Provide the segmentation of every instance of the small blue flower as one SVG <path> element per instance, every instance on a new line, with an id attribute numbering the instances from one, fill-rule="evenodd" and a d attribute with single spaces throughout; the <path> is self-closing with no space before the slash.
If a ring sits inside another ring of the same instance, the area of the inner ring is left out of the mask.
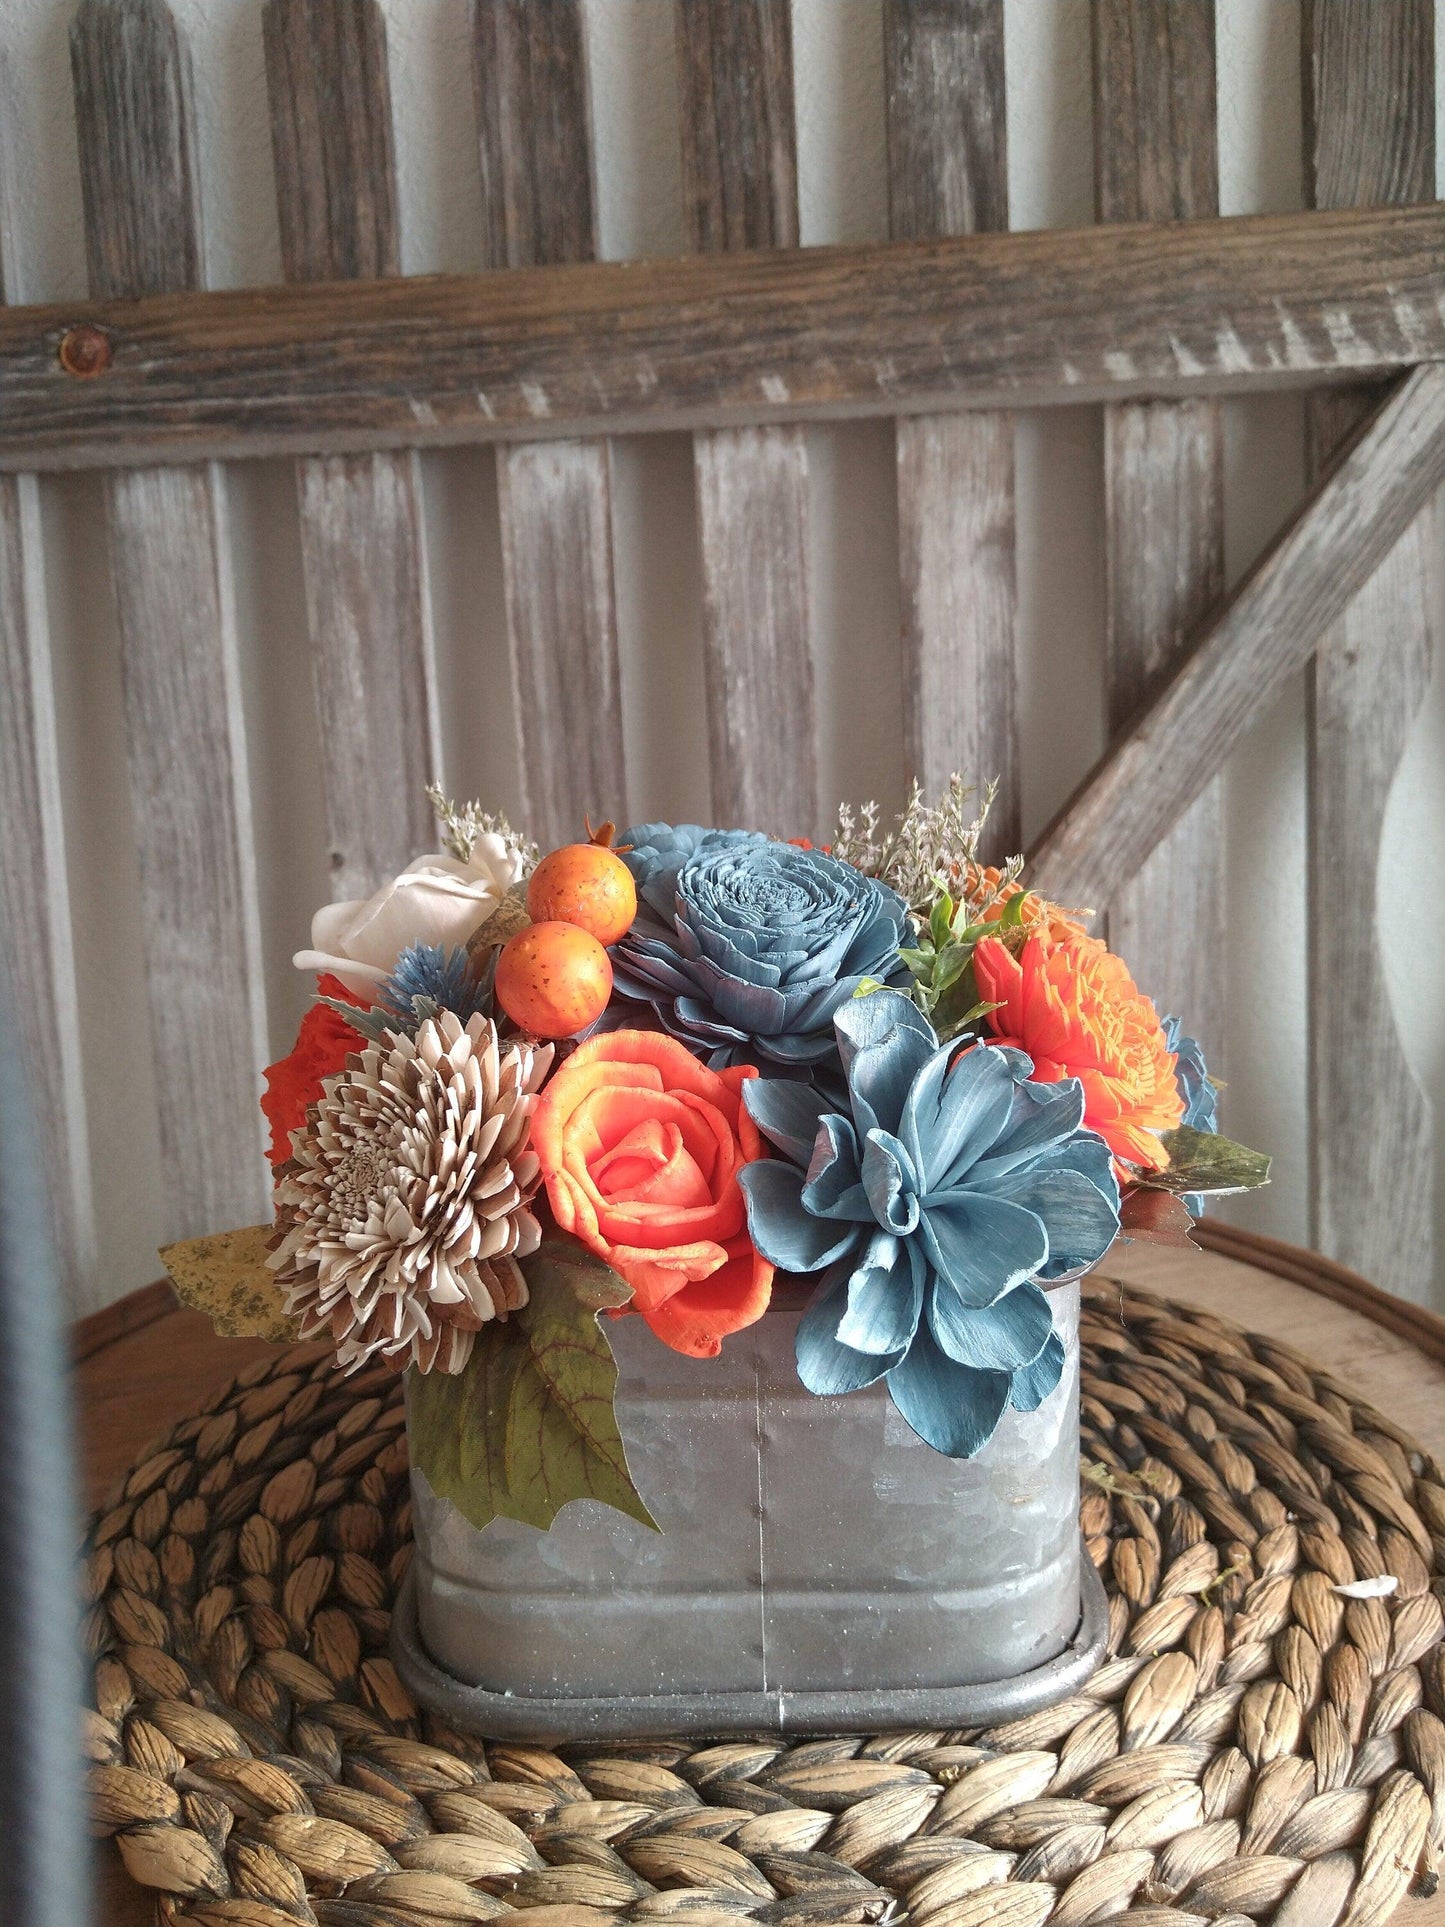
<path id="1" fill-rule="evenodd" d="M 1030 1058 L 1004 1046 L 943 1044 L 909 998 L 885 989 L 851 1001 L 835 1015 L 850 1114 L 829 1111 L 825 1096 L 804 1084 L 765 1078 L 746 1085 L 747 1109 L 782 1157 L 755 1161 L 741 1173 L 751 1234 L 759 1252 L 784 1271 L 825 1274 L 798 1330 L 797 1355 L 802 1383 L 821 1396 L 853 1391 L 886 1376 L 893 1401 L 920 1437 L 951 1457 L 971 1457 L 988 1441 L 1007 1406 L 1033 1411 L 1060 1381 L 1064 1355 L 1040 1284 L 1097 1262 L 1117 1233 L 1119 1194 L 1107 1145 L 1082 1127 L 1085 1094 L 1077 1080 L 1032 1083 Z"/>
<path id="2" fill-rule="evenodd" d="M 1173 1015 L 1161 1019 L 1167 1048 L 1176 1055 L 1176 1085 L 1185 1108 L 1181 1124 L 1190 1129 L 1213 1134 L 1218 1132 L 1218 1089 L 1208 1076 L 1203 1051 L 1197 1040 L 1181 1033 L 1181 1020 Z M 1194 1218 L 1203 1216 L 1207 1200 L 1201 1194 L 1189 1194 L 1182 1200 Z"/>
<path id="3" fill-rule="evenodd" d="M 479 979 L 465 950 L 416 943 L 403 950 L 387 980 L 378 993 L 377 1002 L 385 1011 L 397 1013 L 406 1028 L 413 1031 L 422 1019 L 431 1013 L 430 1006 L 453 1012 L 464 1025 L 473 1014 L 491 1016 L 493 1008 L 490 968 Z"/>
<path id="4" fill-rule="evenodd" d="M 840 860 L 749 832 L 708 830 L 694 825 L 647 824 L 623 833 L 624 857 L 637 882 L 642 905 L 637 923 L 612 950 L 616 996 L 651 1006 L 663 1027 L 703 1055 L 713 1068 L 756 1061 L 802 1077 L 838 1070 L 833 1014 L 850 999 L 865 977 L 899 981 L 907 977 L 898 950 L 909 929 L 905 904 L 894 891 Z"/>

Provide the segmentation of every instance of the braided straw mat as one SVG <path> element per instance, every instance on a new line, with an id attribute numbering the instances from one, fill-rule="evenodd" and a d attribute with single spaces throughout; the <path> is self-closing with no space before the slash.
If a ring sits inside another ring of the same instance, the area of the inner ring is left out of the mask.
<path id="1" fill-rule="evenodd" d="M 775 1737 L 538 1748 L 480 1743 L 418 1714 L 386 1658 L 389 1605 L 412 1550 L 399 1382 L 381 1373 L 342 1382 L 315 1349 L 289 1351 L 246 1372 L 136 1466 L 88 1539 L 95 1708 L 86 1713 L 94 1822 L 157 1900 L 160 1919 L 218 1927 L 433 1927 L 529 1909 L 528 1927 L 595 1927 L 675 1918 L 694 1927 L 871 1922 L 883 1927 L 1078 1927 L 1107 1918 L 1160 1927 L 1242 1918 L 1311 1927 L 1382 1922 L 1409 1888 L 1432 1892 L 1445 1838 L 1445 1623 L 1432 1576 L 1445 1570 L 1445 1478 L 1407 1436 L 1287 1347 L 1096 1276 L 1087 1283 L 1083 1336 L 1084 1532 L 1110 1589 L 1111 1653 L 1086 1691 L 1047 1711 L 985 1731 L 921 1731 L 788 1744 Z M 1387 1574 L 1398 1583 L 1388 1596 L 1348 1597 L 1339 1586 Z"/>

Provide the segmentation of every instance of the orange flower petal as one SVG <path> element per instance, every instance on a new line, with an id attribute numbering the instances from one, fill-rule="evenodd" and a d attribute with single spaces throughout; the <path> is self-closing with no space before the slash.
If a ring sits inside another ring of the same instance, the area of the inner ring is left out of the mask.
<path id="1" fill-rule="evenodd" d="M 1169 1050 L 1153 1003 L 1139 991 L 1125 965 L 1098 939 L 1074 930 L 1058 939 L 1041 931 L 1029 937 L 1016 959 L 998 939 L 983 938 L 975 949 L 975 970 L 982 998 L 1000 1005 L 986 1020 L 997 1040 L 1024 1050 L 1034 1062 L 1036 1080 L 1078 1076 L 1085 1092 L 1085 1126 L 1099 1133 L 1117 1158 L 1151 1169 L 1163 1169 L 1169 1161 L 1158 1136 L 1181 1123 L 1184 1107 L 1175 1082 L 1175 1056 Z"/>
<path id="2" fill-rule="evenodd" d="M 723 1338 L 757 1321 L 769 1307 L 774 1269 L 750 1248 L 731 1257 L 724 1268 L 699 1281 L 690 1283 L 652 1310 L 642 1311 L 653 1331 L 674 1350 L 703 1359 L 718 1356 Z"/>
<path id="3" fill-rule="evenodd" d="M 663 1318 L 664 1306 L 707 1287 L 693 1309 L 665 1317 L 659 1334 L 679 1349 L 710 1356 L 721 1337 L 760 1316 L 770 1296 L 772 1271 L 750 1245 L 738 1171 L 764 1151 L 758 1131 L 741 1103 L 742 1085 L 757 1072 L 750 1067 L 714 1073 L 676 1040 L 653 1031 L 604 1032 L 578 1047 L 545 1087 L 533 1118 L 532 1137 L 557 1221 L 606 1259 L 635 1290 L 634 1307 L 650 1319 Z"/>

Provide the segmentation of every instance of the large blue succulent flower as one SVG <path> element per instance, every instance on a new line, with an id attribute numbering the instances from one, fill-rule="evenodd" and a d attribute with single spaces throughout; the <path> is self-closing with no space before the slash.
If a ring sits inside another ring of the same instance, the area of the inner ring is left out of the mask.
<path id="1" fill-rule="evenodd" d="M 1196 1039 L 1181 1033 L 1181 1021 L 1176 1015 L 1162 1018 L 1162 1027 L 1167 1048 L 1176 1055 L 1176 1086 L 1184 1106 L 1184 1114 L 1181 1122 L 1184 1127 L 1211 1134 L 1218 1132 L 1218 1090 L 1208 1074 L 1202 1048 Z M 1198 1218 L 1204 1214 L 1207 1199 L 1201 1194 L 1187 1194 L 1183 1201 L 1193 1217 Z"/>
<path id="2" fill-rule="evenodd" d="M 1082 1127 L 1084 1093 L 1078 1081 L 1031 1082 L 1028 1056 L 1003 1046 L 942 1044 L 914 1003 L 886 989 L 852 1000 L 835 1015 L 850 1113 L 829 1112 L 826 1098 L 806 1085 L 763 1077 L 746 1085 L 744 1101 L 781 1158 L 756 1161 L 742 1171 L 751 1235 L 760 1253 L 786 1272 L 825 1274 L 798 1330 L 797 1355 L 802 1383 L 819 1395 L 846 1393 L 885 1377 L 895 1404 L 920 1438 L 952 1457 L 971 1457 L 988 1441 L 1007 1406 L 1033 1411 L 1058 1384 L 1065 1355 L 1040 1283 L 1095 1263 L 1118 1231 L 1119 1193 L 1107 1145 Z"/>
<path id="3" fill-rule="evenodd" d="M 906 905 L 894 891 L 838 859 L 749 832 L 709 830 L 693 825 L 648 824 L 625 831 L 621 839 L 642 900 L 638 920 L 612 952 L 616 996 L 651 1006 L 662 1025 L 718 1068 L 745 1061 L 778 1066 L 799 1077 L 838 1068 L 833 1016 L 867 977 L 897 981 L 907 978 L 898 951 L 908 932 Z"/>

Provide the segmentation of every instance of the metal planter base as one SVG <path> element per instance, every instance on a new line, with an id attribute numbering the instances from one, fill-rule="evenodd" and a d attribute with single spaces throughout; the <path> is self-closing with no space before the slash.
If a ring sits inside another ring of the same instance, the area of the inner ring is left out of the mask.
<path id="1" fill-rule="evenodd" d="M 790 1691 L 785 1689 L 537 1699 L 468 1685 L 438 1667 L 423 1648 L 417 1624 L 416 1573 L 408 1573 L 394 1607 L 390 1650 L 398 1673 L 415 1698 L 461 1730 L 499 1739 L 526 1739 L 549 1743 L 584 1739 L 611 1740 L 676 1735 L 722 1735 L 751 1732 L 814 1734 L 987 1726 L 1020 1717 L 1068 1697 L 1087 1681 L 1103 1657 L 1108 1627 L 1107 1599 L 1100 1579 L 1086 1557 L 1081 1568 L 1082 1616 L 1074 1634 L 1060 1655 L 1021 1675 L 959 1687 Z"/>
<path id="2" fill-rule="evenodd" d="M 662 1529 L 658 1534 L 591 1500 L 567 1505 L 549 1533 L 503 1518 L 478 1531 L 412 1472 L 416 1559 L 393 1626 L 396 1663 L 412 1691 L 455 1723 L 501 1737 L 607 1738 L 768 1728 L 808 1732 L 914 1725 L 973 1726 L 1020 1715 L 1076 1690 L 1103 1654 L 1105 1603 L 1078 1534 L 1078 1282 L 1070 1280 L 1050 1293 L 1067 1360 L 1061 1384 L 1036 1413 L 1007 1412 L 989 1444 L 971 1461 L 948 1460 L 917 1441 L 880 1384 L 844 1398 L 815 1399 L 798 1383 L 793 1343 L 803 1298 L 784 1291 L 761 1322 L 730 1340 L 719 1360 L 697 1361 L 668 1351 L 635 1316 L 609 1328 L 619 1367 L 617 1416 L 636 1483 Z"/>

